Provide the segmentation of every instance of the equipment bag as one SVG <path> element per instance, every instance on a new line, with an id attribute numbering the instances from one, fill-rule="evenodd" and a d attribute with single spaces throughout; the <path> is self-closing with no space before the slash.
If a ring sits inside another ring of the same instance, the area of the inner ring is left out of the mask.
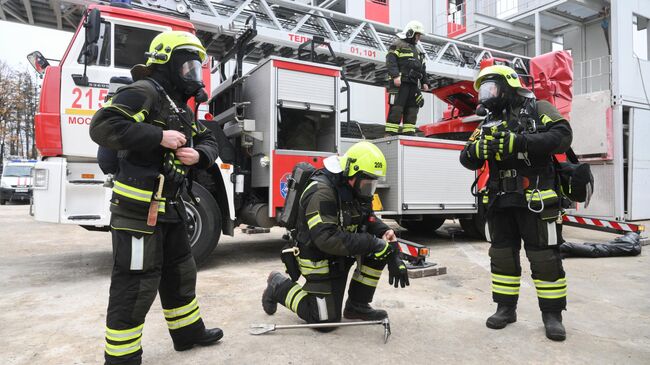
<path id="1" fill-rule="evenodd" d="M 567 162 L 560 162 L 554 157 L 554 161 L 558 174 L 561 191 L 563 195 L 572 201 L 584 203 L 585 208 L 588 206 L 594 189 L 594 179 L 590 167 L 587 163 L 580 163 L 573 150 L 569 148 L 566 153 L 567 158 Z"/>
<path id="2" fill-rule="evenodd" d="M 299 211 L 299 204 L 301 195 L 308 184 L 311 178 L 317 171 L 315 167 L 308 163 L 304 162 L 299 162 L 293 169 L 291 175 L 287 178 L 288 189 L 282 213 L 280 214 L 279 221 L 279 225 L 288 229 L 289 230 L 294 230 L 297 225 L 297 219 Z"/>

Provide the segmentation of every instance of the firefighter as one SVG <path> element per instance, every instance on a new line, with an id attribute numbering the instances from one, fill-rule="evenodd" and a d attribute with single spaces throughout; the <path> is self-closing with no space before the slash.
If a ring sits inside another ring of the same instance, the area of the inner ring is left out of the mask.
<path id="1" fill-rule="evenodd" d="M 567 283 L 559 250 L 561 242 L 561 207 L 552 155 L 567 151 L 572 141 L 572 131 L 568 122 L 553 105 L 546 101 L 536 101 L 533 93 L 523 87 L 517 74 L 512 68 L 501 65 L 485 67 L 479 74 L 474 84 L 480 105 L 477 109 L 478 114 L 487 114 L 486 119 L 470 138 L 460 156 L 461 164 L 472 171 L 482 167 L 486 161 L 489 167 L 489 179 L 483 201 L 487 206 L 488 239 L 491 243 L 489 254 L 491 260 L 492 290 L 493 299 L 498 305 L 496 313 L 488 318 L 486 324 L 490 329 L 500 329 L 516 321 L 516 309 L 519 293 L 521 275 L 520 252 L 522 239 L 530 265 L 547 338 L 561 342 L 567 337 L 562 322 L 562 311 L 566 309 Z"/>
<path id="2" fill-rule="evenodd" d="M 326 161 L 325 168 L 318 171 L 301 195 L 296 238 L 299 254 L 296 258 L 302 275 L 307 279 L 304 287 L 275 271 L 270 273 L 262 298 L 263 310 L 270 315 L 275 314 L 278 302 L 298 314 L 298 316 L 309 323 L 326 322 L 339 322 L 342 316 L 349 319 L 376 320 L 387 317 L 386 311 L 371 308 L 370 304 L 384 267 L 388 265 L 390 284 L 403 287 L 410 285 L 405 264 L 399 258 L 395 233 L 372 213 L 371 203 L 378 180 L 386 175 L 386 161 L 381 151 L 374 145 L 368 142 L 359 142 L 351 147 L 343 157 L 333 156 Z M 349 287 L 345 308 L 342 314 L 343 298 L 349 271 L 356 260 L 356 266 Z"/>
<path id="3" fill-rule="evenodd" d="M 142 355 L 141 340 L 145 317 L 158 292 L 175 351 L 187 350 L 196 345 L 211 345 L 224 336 L 220 328 L 206 329 L 201 316 L 195 292 L 197 270 L 188 241 L 185 208 L 179 196 L 184 190 L 189 168 L 208 168 L 216 160 L 218 152 L 216 140 L 207 128 L 193 119 L 193 115 L 187 104 L 188 99 L 202 92 L 202 63 L 206 58 L 206 52 L 200 41 L 193 34 L 180 31 L 167 31 L 156 36 L 151 43 L 146 65 L 137 65 L 132 70 L 135 82 L 122 88 L 94 115 L 90 127 L 90 136 L 97 144 L 119 151 L 119 167 L 115 176 L 111 205 L 111 228 L 114 260 L 106 322 L 105 341 L 105 364 L 140 364 Z M 161 198 L 153 197 L 162 188 Z"/>
<path id="4" fill-rule="evenodd" d="M 424 60 L 424 54 L 417 48 L 417 44 L 424 33 L 424 28 L 421 22 L 413 20 L 409 22 L 401 33 L 397 33 L 398 38 L 390 46 L 386 59 L 389 81 L 388 89 L 389 97 L 389 110 L 386 123 L 386 135 L 399 135 L 400 122 L 403 118 L 402 131 L 404 135 L 415 135 L 418 111 L 424 104 L 423 96 L 420 90 L 429 91 L 429 82 L 426 72 L 426 66 Z"/>

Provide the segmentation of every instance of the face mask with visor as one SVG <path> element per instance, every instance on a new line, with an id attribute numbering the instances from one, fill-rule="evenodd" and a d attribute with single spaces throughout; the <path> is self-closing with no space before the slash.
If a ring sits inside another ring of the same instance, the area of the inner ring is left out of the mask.
<path id="1" fill-rule="evenodd" d="M 370 174 L 362 173 L 356 174 L 356 179 L 354 185 L 354 190 L 358 197 L 365 199 L 372 199 L 375 193 L 378 183 L 378 179 Z"/>

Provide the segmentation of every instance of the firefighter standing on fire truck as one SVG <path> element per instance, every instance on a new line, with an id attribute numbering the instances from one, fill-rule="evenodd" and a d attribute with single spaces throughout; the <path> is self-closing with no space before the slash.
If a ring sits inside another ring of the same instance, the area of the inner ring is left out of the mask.
<path id="1" fill-rule="evenodd" d="M 386 160 L 379 148 L 366 141 L 353 145 L 341 158 L 334 156 L 325 160 L 325 169 L 318 171 L 301 194 L 295 241 L 300 253 L 296 258 L 300 273 L 307 279 L 305 285 L 301 286 L 278 272 L 271 272 L 267 280 L 268 285 L 263 294 L 262 301 L 264 311 L 270 315 L 276 312 L 278 302 L 296 313 L 309 323 L 322 322 L 339 322 L 342 316 L 349 319 L 376 320 L 388 317 L 386 311 L 373 309 L 370 305 L 384 266 L 388 265 L 389 283 L 403 287 L 409 284 L 406 267 L 399 257 L 395 233 L 372 213 L 371 203 L 378 179 L 386 175 Z M 349 271 L 356 258 L 357 266 L 349 286 L 348 297 L 342 314 L 343 298 Z"/>
<path id="2" fill-rule="evenodd" d="M 482 202 L 488 205 L 487 215 L 490 249 L 493 300 L 498 304 L 497 312 L 488 318 L 486 324 L 490 329 L 500 329 L 516 321 L 516 306 L 518 300 L 521 276 L 520 251 L 522 238 L 531 269 L 547 338 L 562 342 L 566 336 L 561 312 L 566 309 L 567 283 L 559 251 L 561 222 L 561 210 L 552 155 L 568 151 L 572 140 L 572 132 L 569 124 L 553 105 L 546 101 L 536 101 L 533 93 L 522 87 L 519 77 L 512 68 L 501 65 L 485 67 L 475 80 L 474 87 L 478 92 L 479 100 L 478 114 L 487 115 L 486 119 L 470 138 L 460 156 L 460 161 L 467 169 L 478 170 L 487 161 L 489 168 L 489 181 Z"/>
<path id="3" fill-rule="evenodd" d="M 195 292 L 197 271 L 188 241 L 185 207 L 179 197 L 190 167 L 207 168 L 216 160 L 218 152 L 216 141 L 207 127 L 193 121 L 192 113 L 186 104 L 189 98 L 202 93 L 202 63 L 206 58 L 206 52 L 198 38 L 188 32 L 168 31 L 155 36 L 151 44 L 146 67 L 138 64 L 132 71 L 135 82 L 119 89 L 109 102 L 94 115 L 90 128 L 91 138 L 100 145 L 119 151 L 119 168 L 115 176 L 111 206 L 111 227 L 114 261 L 106 323 L 105 364 L 140 364 L 142 355 L 141 340 L 145 317 L 158 291 L 174 347 L 178 351 L 188 350 L 195 345 L 210 345 L 224 336 L 220 328 L 206 329 L 201 316 Z"/>
<path id="4" fill-rule="evenodd" d="M 397 38 L 390 47 L 386 59 L 389 81 L 388 89 L 390 106 L 385 129 L 387 135 L 394 135 L 399 134 L 400 122 L 403 118 L 402 133 L 406 135 L 415 135 L 418 110 L 425 104 L 420 88 L 425 91 L 429 91 L 429 82 L 426 72 L 426 66 L 424 60 L 424 56 L 416 46 L 424 32 L 424 26 L 418 21 L 410 21 L 406 26 L 403 31 L 397 34 Z"/>

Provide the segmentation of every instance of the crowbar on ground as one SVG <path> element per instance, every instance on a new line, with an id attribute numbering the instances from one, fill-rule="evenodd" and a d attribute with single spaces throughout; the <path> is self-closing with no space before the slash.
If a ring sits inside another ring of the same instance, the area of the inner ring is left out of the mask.
<path id="1" fill-rule="evenodd" d="M 355 326 L 370 325 L 381 324 L 384 328 L 384 343 L 386 343 L 391 333 L 390 324 L 388 317 L 381 320 L 367 321 L 341 322 L 322 323 L 302 324 L 288 325 L 266 324 L 252 324 L 249 330 L 252 335 L 259 335 L 283 329 L 320 328 Z"/>

